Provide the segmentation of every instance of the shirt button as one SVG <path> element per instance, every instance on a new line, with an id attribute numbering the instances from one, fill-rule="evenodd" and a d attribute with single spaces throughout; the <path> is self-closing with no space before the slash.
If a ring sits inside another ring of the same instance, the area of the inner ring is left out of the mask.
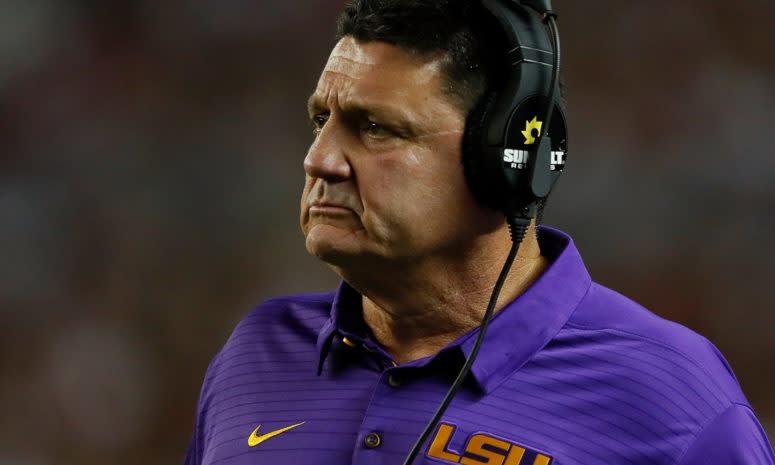
<path id="1" fill-rule="evenodd" d="M 380 446 L 382 441 L 381 436 L 375 432 L 371 432 L 365 436 L 363 443 L 365 447 L 371 449 L 376 448 Z"/>
<path id="2" fill-rule="evenodd" d="M 400 387 L 402 384 L 402 380 L 397 376 L 391 373 L 388 377 L 388 383 L 390 387 L 396 388 Z"/>

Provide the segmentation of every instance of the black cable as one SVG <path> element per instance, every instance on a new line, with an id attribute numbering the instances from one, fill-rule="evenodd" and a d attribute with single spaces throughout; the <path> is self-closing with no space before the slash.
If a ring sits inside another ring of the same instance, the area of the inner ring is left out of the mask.
<path id="1" fill-rule="evenodd" d="M 544 20 L 549 26 L 553 44 L 553 63 L 551 81 L 548 97 L 548 107 L 543 125 L 542 138 L 548 134 L 553 111 L 555 98 L 555 93 L 558 87 L 561 52 L 559 35 L 556 20 L 556 15 L 552 12 L 544 14 Z"/>
<path id="2" fill-rule="evenodd" d="M 456 393 L 469 373 L 481 346 L 488 326 L 492 318 L 499 294 L 514 260 L 529 225 L 530 221 L 525 219 L 510 219 L 509 224 L 512 240 L 512 244 L 509 254 L 493 289 L 488 306 L 481 322 L 475 343 L 464 364 L 434 415 L 419 437 L 402 465 L 411 465 L 425 442 L 435 428 Z"/>

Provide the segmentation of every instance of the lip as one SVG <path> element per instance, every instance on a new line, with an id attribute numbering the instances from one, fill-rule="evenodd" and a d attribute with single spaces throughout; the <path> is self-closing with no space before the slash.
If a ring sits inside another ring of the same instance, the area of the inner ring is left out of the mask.
<path id="1" fill-rule="evenodd" d="M 310 204 L 309 211 L 310 214 L 325 214 L 329 215 L 344 214 L 351 214 L 353 210 L 343 205 L 327 201 L 315 201 Z"/>

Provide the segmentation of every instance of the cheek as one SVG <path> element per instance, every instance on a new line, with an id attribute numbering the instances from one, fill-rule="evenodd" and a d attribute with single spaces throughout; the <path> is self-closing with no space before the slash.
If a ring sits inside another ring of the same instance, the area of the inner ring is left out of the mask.
<path id="1" fill-rule="evenodd" d="M 458 160 L 451 160 L 455 153 L 447 153 L 445 159 L 427 151 L 414 150 L 402 153 L 400 157 L 385 157 L 365 169 L 360 181 L 367 184 L 361 187 L 361 195 L 367 213 L 371 213 L 388 227 L 420 229 L 425 224 L 430 225 L 438 220 L 436 216 L 447 215 L 449 209 L 468 209 L 467 205 L 472 200 L 463 176 L 462 165 Z"/>
<path id="2" fill-rule="evenodd" d="M 304 184 L 302 189 L 301 198 L 301 205 L 303 206 L 313 187 L 315 182 L 315 179 L 306 174 Z"/>
<path id="3" fill-rule="evenodd" d="M 309 220 L 309 215 L 307 207 L 307 200 L 314 185 L 314 180 L 310 176 L 306 176 L 305 181 L 300 200 L 300 223 L 303 231 L 306 235 L 307 232 L 305 228 Z"/>

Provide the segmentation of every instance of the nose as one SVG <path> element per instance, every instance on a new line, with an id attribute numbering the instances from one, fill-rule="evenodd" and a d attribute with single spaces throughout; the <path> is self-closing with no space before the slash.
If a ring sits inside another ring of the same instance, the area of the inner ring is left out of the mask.
<path id="1" fill-rule="evenodd" d="M 323 179 L 329 182 L 340 182 L 350 178 L 352 174 L 352 168 L 345 154 L 344 145 L 346 135 L 343 128 L 337 126 L 334 121 L 329 120 L 319 132 L 309 149 L 304 161 L 304 169 L 308 176 Z"/>

